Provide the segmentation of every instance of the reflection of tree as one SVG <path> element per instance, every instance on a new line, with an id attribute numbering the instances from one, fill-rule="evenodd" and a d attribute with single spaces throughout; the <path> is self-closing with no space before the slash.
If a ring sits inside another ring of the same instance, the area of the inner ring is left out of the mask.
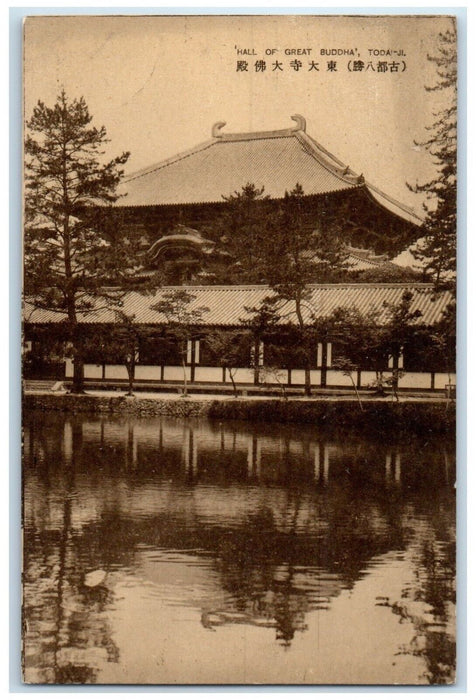
<path id="1" fill-rule="evenodd" d="M 225 620 L 232 622 L 242 622 L 242 618 L 235 619 L 230 613 L 230 608 L 235 608 L 241 613 L 245 613 L 247 623 L 263 626 L 263 620 L 272 621 L 278 638 L 288 647 L 296 632 L 305 630 L 304 615 L 309 608 L 306 593 L 293 584 L 294 574 L 292 537 L 280 535 L 276 527 L 274 515 L 269 508 L 263 507 L 260 511 L 249 517 L 247 521 L 240 529 L 224 535 L 220 541 L 216 560 L 220 573 L 223 587 L 231 596 L 228 600 L 228 610 L 212 611 L 212 619 Z M 210 618 L 209 611 L 206 619 Z"/>
<path id="2" fill-rule="evenodd" d="M 55 442 L 51 440 L 42 443 L 44 457 L 39 462 L 34 449 L 30 454 L 31 462 L 44 477 L 47 487 L 55 482 L 54 466 L 62 449 L 66 468 L 62 474 L 64 480 L 55 491 L 55 506 L 63 511 L 53 530 L 48 527 L 51 514 L 46 507 L 42 513 L 46 520 L 25 528 L 24 545 L 24 672 L 26 681 L 66 684 L 96 682 L 98 655 L 104 649 L 108 661 L 118 661 L 118 651 L 110 636 L 109 626 L 104 613 L 112 595 L 104 585 L 89 590 L 84 584 L 84 574 L 91 564 L 72 525 L 72 503 L 75 492 L 75 462 L 80 456 L 82 443 L 81 424 L 73 420 L 70 431 L 65 432 L 54 453 L 49 450 Z M 44 493 L 48 498 L 48 487 Z"/>
<path id="3" fill-rule="evenodd" d="M 451 561 L 451 551 L 441 554 L 441 542 L 450 541 L 452 464 L 427 446 L 424 452 L 400 445 L 382 446 L 351 438 L 332 442 L 313 428 L 302 428 L 298 440 L 294 428 L 227 426 L 190 422 L 86 419 L 69 418 L 63 425 L 57 418 L 35 418 L 37 425 L 26 459 L 25 601 L 29 668 L 57 669 L 50 675 L 46 669 L 42 678 L 49 682 L 94 682 L 98 655 L 115 662 L 117 654 L 105 616 L 112 602 L 107 587 L 92 590 L 83 586 L 85 571 L 100 568 L 110 571 L 137 565 L 139 550 L 187 552 L 218 577 L 220 592 L 205 604 L 195 598 L 184 603 L 201 608 L 203 625 L 212 628 L 231 623 L 275 628 L 278 641 L 288 647 L 298 632 L 306 629 L 307 616 L 364 576 L 370 560 L 384 553 L 406 550 L 409 544 L 418 552 L 416 570 L 418 587 L 405 594 L 414 601 L 426 601 L 442 624 L 444 610 L 449 621 L 454 567 L 445 568 L 446 585 L 442 578 L 442 561 Z M 408 651 L 425 657 L 430 678 L 438 678 L 438 667 L 451 657 L 451 638 L 433 625 L 415 633 L 419 645 Z M 419 622 L 411 608 L 406 606 L 417 631 Z M 414 523 L 420 520 L 430 529 L 420 532 Z"/>
<path id="4" fill-rule="evenodd" d="M 287 491 L 286 517 L 287 534 L 290 539 L 291 547 L 288 556 L 289 560 L 285 565 L 285 574 L 274 591 L 274 606 L 277 625 L 277 638 L 286 646 L 290 645 L 296 631 L 304 631 L 308 627 L 305 623 L 305 614 L 309 607 L 307 596 L 303 591 L 299 591 L 294 585 L 296 556 L 295 547 L 297 535 L 297 528 L 301 505 L 301 493 L 297 491 Z M 307 453 L 309 453 L 309 444 L 307 444 Z"/>
<path id="5" fill-rule="evenodd" d="M 445 544 L 438 542 L 434 532 L 418 533 L 415 544 L 414 559 L 415 571 L 414 584 L 403 590 L 401 595 L 402 601 L 388 603 L 394 614 L 398 615 L 401 621 L 405 620 L 410 622 L 414 629 L 414 635 L 409 645 L 405 646 L 400 653 L 414 655 L 424 659 L 426 666 L 425 675 L 431 685 L 447 684 L 454 681 L 456 661 L 456 644 L 454 632 L 455 574 L 456 553 L 454 544 Z M 447 541 L 452 539 L 447 532 Z"/>

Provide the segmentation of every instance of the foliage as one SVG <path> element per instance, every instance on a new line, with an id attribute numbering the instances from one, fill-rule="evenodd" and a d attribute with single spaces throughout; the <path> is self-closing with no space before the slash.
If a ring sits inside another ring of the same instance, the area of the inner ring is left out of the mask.
<path id="1" fill-rule="evenodd" d="M 240 319 L 240 324 L 244 326 L 249 332 L 252 342 L 252 352 L 251 352 L 255 383 L 259 383 L 260 377 L 260 368 L 264 362 L 260 352 L 260 346 L 266 334 L 275 329 L 280 319 L 279 309 L 277 307 L 278 301 L 276 297 L 268 296 L 263 299 L 260 305 L 252 307 L 245 306 L 246 317 Z"/>
<path id="2" fill-rule="evenodd" d="M 160 301 L 150 307 L 160 313 L 165 317 L 167 325 L 167 332 L 173 335 L 179 344 L 184 377 L 183 396 L 187 396 L 187 378 L 186 367 L 187 349 L 188 341 L 191 340 L 196 332 L 196 326 L 201 323 L 205 314 L 209 311 L 209 307 L 194 307 L 193 303 L 196 297 L 184 288 L 164 292 Z"/>
<path id="3" fill-rule="evenodd" d="M 428 358 L 429 363 L 434 362 L 443 365 L 448 375 L 448 383 L 451 384 L 451 374 L 454 369 L 455 362 L 456 340 L 456 305 L 454 302 L 446 308 L 441 320 L 428 331 L 429 338 L 432 350 L 431 354 Z"/>
<path id="4" fill-rule="evenodd" d="M 316 326 L 319 333 L 332 339 L 339 349 L 339 355 L 333 363 L 351 378 L 351 372 L 363 367 L 372 367 L 376 375 L 375 385 L 378 393 L 383 393 L 386 384 L 392 387 L 396 396 L 397 379 L 402 374 L 397 369 L 392 371 L 390 377 L 385 378 L 384 373 L 388 370 L 391 359 L 399 356 L 404 346 L 411 341 L 420 330 L 414 323 L 421 315 L 421 311 L 412 309 L 413 295 L 406 290 L 398 304 L 384 304 L 381 310 L 374 309 L 364 313 L 354 307 L 348 308 L 340 307 L 325 319 L 320 319 Z"/>
<path id="5" fill-rule="evenodd" d="M 355 373 L 358 371 L 358 366 L 348 358 L 344 357 L 337 357 L 333 363 L 334 369 L 341 371 L 343 375 L 349 377 L 350 380 L 358 401 L 360 409 L 363 411 L 363 407 L 359 392 L 356 384 L 354 378 Z"/>
<path id="6" fill-rule="evenodd" d="M 298 304 L 308 298 L 308 285 L 323 282 L 328 282 L 346 267 L 347 252 L 334 227 L 318 228 L 309 225 L 304 212 L 304 192 L 299 182 L 290 193 L 286 192 L 279 214 L 276 230 L 271 240 L 267 241 L 266 255 L 266 280 L 281 299 L 293 299 L 297 302 L 296 312 L 299 317 Z"/>
<path id="7" fill-rule="evenodd" d="M 349 271 L 349 276 L 353 278 L 356 282 L 363 283 L 391 283 L 418 282 L 422 282 L 422 274 L 409 267 L 400 267 L 396 265 L 383 265 L 374 268 L 355 272 Z"/>
<path id="8" fill-rule="evenodd" d="M 241 330 L 230 330 L 216 329 L 207 333 L 206 340 L 207 346 L 215 358 L 216 364 L 227 370 L 233 386 L 233 391 L 236 398 L 237 394 L 237 389 L 235 381 L 235 376 L 238 369 L 241 365 L 242 359 L 246 352 L 249 356 L 250 344 L 250 332 L 245 333 Z"/>
<path id="9" fill-rule="evenodd" d="M 415 247 L 415 256 L 422 260 L 427 271 L 432 277 L 437 288 L 446 280 L 453 280 L 456 272 L 456 226 L 457 182 L 457 65 L 456 28 L 439 34 L 439 42 L 437 55 L 427 57 L 435 65 L 438 78 L 436 84 L 425 89 L 430 92 L 437 92 L 446 103 L 443 107 L 434 113 L 435 121 L 428 129 L 430 135 L 428 139 L 418 145 L 425 148 L 432 157 L 437 173 L 435 177 L 425 183 L 409 186 L 412 191 L 427 194 L 427 202 L 425 208 L 426 216 L 423 227 L 423 240 Z"/>
<path id="10" fill-rule="evenodd" d="M 265 362 L 259 369 L 260 382 L 265 384 L 273 382 L 277 383 L 281 391 L 283 399 L 287 399 L 286 389 L 287 379 L 287 371 L 283 369 L 287 360 L 287 353 L 282 349 L 278 349 L 277 353 L 274 357 L 275 363 Z"/>
<path id="11" fill-rule="evenodd" d="M 311 285 L 336 276 L 346 268 L 346 254 L 344 246 L 334 228 L 316 229 L 309 226 L 303 212 L 303 190 L 299 183 L 290 193 L 286 192 L 279 218 L 279 225 L 272 240 L 268 242 L 266 253 L 266 273 L 267 281 L 274 293 L 276 300 L 292 302 L 293 314 L 301 335 L 299 343 L 303 349 L 308 349 L 305 365 L 305 392 L 308 396 L 311 392 L 310 371 L 311 364 L 309 331 L 306 327 L 305 314 L 306 307 L 313 317 L 317 310 L 310 308 Z"/>
<path id="12" fill-rule="evenodd" d="M 223 198 L 227 204 L 222 213 L 213 224 L 206 229 L 206 234 L 216 242 L 216 255 L 224 261 L 226 266 L 222 273 L 227 283 L 260 283 L 265 282 L 263 252 L 274 233 L 275 210 L 263 188 L 258 188 L 251 182 L 243 186 L 241 191 L 236 191 L 231 195 Z M 219 271 L 214 272 L 219 275 Z"/>
<path id="13" fill-rule="evenodd" d="M 140 342 L 144 332 L 139 325 L 135 324 L 135 315 L 129 315 L 120 310 L 116 310 L 116 323 L 109 330 L 109 336 L 107 340 L 107 352 L 120 360 L 125 365 L 128 375 L 128 395 L 132 396 L 134 387 L 135 370 L 139 355 Z"/>
<path id="14" fill-rule="evenodd" d="M 74 389 L 80 391 L 83 384 L 81 341 L 78 325 L 78 314 L 89 314 L 101 307 L 118 306 L 121 295 L 107 287 L 110 280 L 129 270 L 132 256 L 125 243 L 112 245 L 107 233 L 108 226 L 114 227 L 113 203 L 117 199 L 116 190 L 129 154 L 125 153 L 108 162 L 103 162 L 104 146 L 108 142 L 105 129 L 91 126 L 92 118 L 83 97 L 69 101 L 64 89 L 59 95 L 54 106 L 50 107 L 39 101 L 27 126 L 25 145 L 25 230 L 24 247 L 25 269 L 25 292 L 37 307 L 65 313 L 68 320 L 69 340 L 73 343 L 75 364 Z"/>

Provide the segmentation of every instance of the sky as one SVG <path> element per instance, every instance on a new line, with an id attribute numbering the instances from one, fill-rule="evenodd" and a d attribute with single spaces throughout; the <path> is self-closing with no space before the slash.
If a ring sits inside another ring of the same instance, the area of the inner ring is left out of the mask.
<path id="1" fill-rule="evenodd" d="M 63 86 L 70 98 L 84 96 L 96 126 L 105 125 L 109 137 L 108 154 L 111 158 L 125 150 L 131 153 L 126 172 L 136 171 L 210 139 L 213 123 L 225 121 L 224 132 L 262 131 L 292 127 L 291 115 L 300 114 L 306 118 L 308 133 L 334 155 L 383 191 L 419 211 L 422 199 L 410 191 L 406 184 L 424 181 L 435 173 L 426 150 L 414 144 L 428 137 L 425 127 L 433 123 L 433 113 L 442 106 L 443 94 L 424 90 L 437 80 L 434 64 L 426 58 L 436 50 L 438 33 L 450 28 L 450 18 L 425 16 L 342 17 L 308 16 L 113 16 L 27 17 L 24 28 L 24 115 L 27 120 L 39 99 L 51 107 Z M 256 71 L 255 61 L 266 61 L 266 70 Z M 248 62 L 247 71 L 237 71 L 239 60 Z M 377 71 L 379 61 L 387 63 L 387 72 Z M 354 70 L 354 61 L 362 61 L 363 70 Z M 329 62 L 334 61 L 336 70 L 329 70 Z M 300 61 L 297 71 L 291 62 Z"/>

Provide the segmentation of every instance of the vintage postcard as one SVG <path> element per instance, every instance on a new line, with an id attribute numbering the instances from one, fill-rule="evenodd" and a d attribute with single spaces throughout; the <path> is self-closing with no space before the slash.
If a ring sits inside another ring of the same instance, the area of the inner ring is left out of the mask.
<path id="1" fill-rule="evenodd" d="M 456 681 L 456 409 L 456 259 L 457 29 L 455 17 L 440 15 L 41 16 L 24 19 L 23 355 L 23 509 L 22 674 L 26 684 L 448 685 Z"/>

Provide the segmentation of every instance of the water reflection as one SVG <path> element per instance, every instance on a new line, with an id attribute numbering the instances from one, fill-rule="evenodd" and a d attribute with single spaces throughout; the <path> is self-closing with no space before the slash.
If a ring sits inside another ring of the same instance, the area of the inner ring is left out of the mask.
<path id="1" fill-rule="evenodd" d="M 144 682 L 384 682 L 449 683 L 454 675 L 454 461 L 451 446 L 433 443 L 379 445 L 350 435 L 332 435 L 308 426 L 276 426 L 190 421 L 65 417 L 33 413 L 25 416 L 24 453 L 24 660 L 26 681 L 53 683 Z M 362 638 L 373 634 L 373 615 L 382 627 L 375 640 L 383 650 L 382 661 L 365 657 L 348 681 L 346 671 L 355 657 L 332 636 L 351 619 L 355 654 Z M 185 655 L 176 646 L 196 636 L 202 645 L 198 657 Z M 221 639 L 220 672 L 213 665 L 212 631 Z M 238 672 L 233 654 L 245 644 L 247 662 Z M 324 660 L 323 644 L 333 663 L 320 668 L 315 644 Z M 316 634 L 331 620 L 333 626 L 324 641 Z M 142 646 L 148 660 L 131 661 Z M 156 609 L 159 621 L 146 614 Z M 359 601 L 366 589 L 365 608 Z M 403 584 L 395 588 L 398 572 Z"/>

